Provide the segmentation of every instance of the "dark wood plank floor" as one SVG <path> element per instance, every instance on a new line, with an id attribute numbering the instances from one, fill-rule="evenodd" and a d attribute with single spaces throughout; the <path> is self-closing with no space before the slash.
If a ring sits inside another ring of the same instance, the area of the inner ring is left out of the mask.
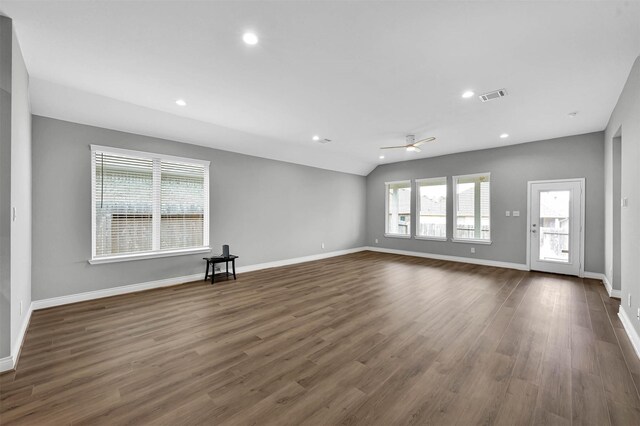
<path id="1" fill-rule="evenodd" d="M 0 376 L 1 395 L 0 424 L 23 424 L 368 424 L 555 424 L 640 425 L 640 365 L 616 315 L 618 302 L 607 297 L 601 283 L 591 280 L 367 252 L 240 275 L 238 279 L 213 286 L 200 282 L 34 312 L 17 370 Z"/>

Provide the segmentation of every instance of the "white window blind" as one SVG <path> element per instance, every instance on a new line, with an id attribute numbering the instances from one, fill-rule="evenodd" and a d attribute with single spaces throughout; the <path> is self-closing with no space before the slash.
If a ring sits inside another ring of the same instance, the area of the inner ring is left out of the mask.
<path id="1" fill-rule="evenodd" d="M 164 161 L 161 164 L 161 211 L 160 244 L 161 249 L 170 249 L 196 247 L 201 247 L 203 244 L 205 188 L 204 167 L 199 165 L 184 164 Z"/>
<path id="2" fill-rule="evenodd" d="M 112 148 L 92 146 L 92 203 L 93 247 L 92 260 L 139 257 L 156 254 L 163 254 L 208 248 L 209 163 L 205 161 L 179 158 Z"/>

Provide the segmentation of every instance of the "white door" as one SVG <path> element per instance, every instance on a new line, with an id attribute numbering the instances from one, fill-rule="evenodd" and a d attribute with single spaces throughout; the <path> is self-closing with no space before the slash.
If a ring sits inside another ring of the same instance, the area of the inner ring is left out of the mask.
<path id="1" fill-rule="evenodd" d="M 584 198 L 583 193 L 584 179 L 555 181 L 530 182 L 529 192 L 530 196 L 529 204 L 530 268 L 534 270 L 563 274 L 581 276 L 583 271 L 582 263 L 583 255 L 583 248 L 582 225 L 584 210 Z"/>

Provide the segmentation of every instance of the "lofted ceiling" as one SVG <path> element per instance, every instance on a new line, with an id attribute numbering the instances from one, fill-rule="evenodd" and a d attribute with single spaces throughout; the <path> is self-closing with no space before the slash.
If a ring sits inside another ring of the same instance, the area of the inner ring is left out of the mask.
<path id="1" fill-rule="evenodd" d="M 31 79 L 32 110 L 35 114 L 345 172 L 366 175 L 379 164 L 487 148 L 602 130 L 606 125 L 635 58 L 640 54 L 640 3 L 608 1 L 594 2 L 428 2 L 290 1 L 286 2 L 126 1 L 1 1 L 0 11 L 13 19 Z M 402 144 L 408 133 L 438 137 L 418 154 L 401 150 L 380 152 L 379 146 Z M 483 104 L 477 94 L 504 87 L 509 95 Z M 261 39 L 255 47 L 244 44 L 241 35 L 250 29 Z M 333 141 L 324 145 L 311 140 L 314 134 Z M 471 89 L 477 95 L 464 100 L 461 93 Z M 188 104 L 182 108 L 174 102 L 183 98 Z"/>

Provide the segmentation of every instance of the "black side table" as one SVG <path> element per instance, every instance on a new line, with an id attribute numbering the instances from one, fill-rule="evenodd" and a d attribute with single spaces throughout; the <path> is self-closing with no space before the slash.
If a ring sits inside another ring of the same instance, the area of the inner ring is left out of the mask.
<path id="1" fill-rule="evenodd" d="M 226 263 L 225 276 L 229 276 L 233 275 L 235 281 L 236 280 L 235 261 L 239 256 L 233 255 L 226 256 L 220 255 L 215 256 L 207 258 L 202 258 L 207 262 L 205 276 L 204 280 L 206 281 L 210 275 L 211 279 L 211 284 L 215 283 L 214 282 L 215 270 L 215 263 Z M 230 261 L 232 264 L 232 268 L 233 274 L 229 273 L 228 265 Z M 211 265 L 211 275 L 209 272 L 209 268 Z"/>

